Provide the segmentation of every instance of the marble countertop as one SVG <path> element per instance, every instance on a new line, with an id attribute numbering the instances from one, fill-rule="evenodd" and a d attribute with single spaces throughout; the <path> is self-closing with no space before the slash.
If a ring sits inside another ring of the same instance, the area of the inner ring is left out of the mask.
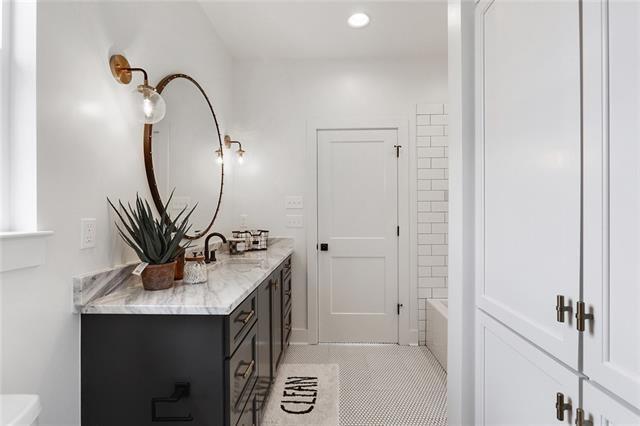
<path id="1" fill-rule="evenodd" d="M 144 291 L 140 277 L 130 274 L 135 265 L 128 265 L 74 278 L 74 304 L 78 313 L 85 314 L 152 314 L 185 315 L 228 315 L 243 301 L 293 252 L 294 240 L 288 238 L 270 239 L 268 250 L 248 252 L 240 256 L 230 256 L 224 253 L 219 253 L 217 262 L 208 266 L 208 282 L 201 284 L 187 284 L 177 281 L 172 289 L 156 291 Z"/>

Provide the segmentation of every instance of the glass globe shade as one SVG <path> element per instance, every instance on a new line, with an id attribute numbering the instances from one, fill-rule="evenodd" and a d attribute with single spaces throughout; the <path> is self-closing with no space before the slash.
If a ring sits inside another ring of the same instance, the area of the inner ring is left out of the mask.
<path id="1" fill-rule="evenodd" d="M 149 124 L 155 124 L 164 118 L 166 111 L 166 103 L 160 94 L 156 91 L 154 87 L 146 85 L 140 85 L 133 91 L 134 103 L 134 112 L 137 120 L 142 123 Z"/>

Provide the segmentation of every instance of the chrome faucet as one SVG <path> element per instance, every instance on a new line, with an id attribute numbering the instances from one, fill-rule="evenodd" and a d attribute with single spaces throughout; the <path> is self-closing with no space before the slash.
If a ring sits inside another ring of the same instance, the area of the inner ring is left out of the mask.
<path id="1" fill-rule="evenodd" d="M 204 257 L 205 263 L 209 263 L 217 261 L 215 254 L 217 250 L 213 249 L 210 254 L 209 245 L 209 241 L 212 237 L 217 236 L 221 239 L 223 244 L 228 242 L 223 234 L 217 232 L 213 232 L 206 237 L 204 245 Z"/>

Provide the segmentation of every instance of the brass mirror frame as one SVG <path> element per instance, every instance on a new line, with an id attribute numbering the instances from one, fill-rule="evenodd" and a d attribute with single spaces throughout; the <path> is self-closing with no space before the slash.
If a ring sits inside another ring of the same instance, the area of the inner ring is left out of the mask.
<path id="1" fill-rule="evenodd" d="M 164 205 L 158 189 L 154 170 L 152 154 L 153 136 L 153 124 L 144 124 L 144 130 L 143 141 L 144 157 L 146 173 L 148 183 L 154 203 L 159 213 L 162 214 Z M 172 81 L 179 78 L 186 79 L 196 86 L 203 96 L 206 101 L 214 120 L 218 137 L 219 147 L 221 154 L 223 146 L 219 125 L 215 112 L 206 93 L 197 81 L 188 75 L 179 73 L 177 74 L 171 74 L 163 78 L 156 87 L 157 92 L 161 94 L 167 85 Z M 221 177 L 220 188 L 216 210 L 211 221 L 207 227 L 199 233 L 192 235 L 185 235 L 185 239 L 194 240 L 204 237 L 213 225 L 220 210 L 224 183 L 224 162 L 220 164 L 221 170 Z"/>

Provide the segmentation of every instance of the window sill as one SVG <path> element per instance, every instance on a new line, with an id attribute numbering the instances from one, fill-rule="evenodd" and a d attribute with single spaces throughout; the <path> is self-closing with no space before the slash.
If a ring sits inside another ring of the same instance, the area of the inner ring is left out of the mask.
<path id="1" fill-rule="evenodd" d="M 0 273 L 21 269 L 36 267 L 45 263 L 46 243 L 45 239 L 54 233 L 51 231 L 37 231 L 35 232 L 0 232 Z"/>

